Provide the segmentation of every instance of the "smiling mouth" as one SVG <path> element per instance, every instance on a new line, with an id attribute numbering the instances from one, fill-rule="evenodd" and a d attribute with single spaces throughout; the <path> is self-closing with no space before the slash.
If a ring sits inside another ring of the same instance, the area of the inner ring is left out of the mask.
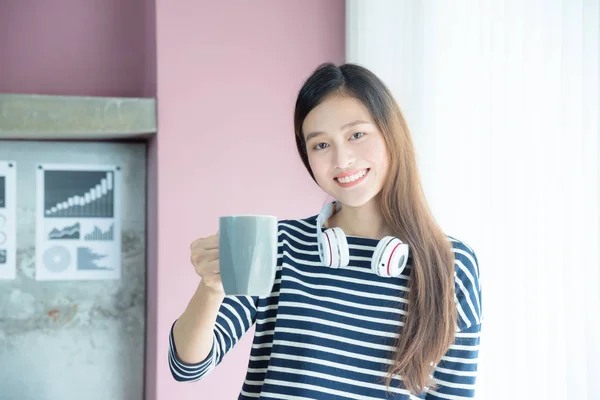
<path id="1" fill-rule="evenodd" d="M 355 172 L 354 174 L 348 175 L 341 177 L 337 177 L 333 179 L 340 185 L 343 186 L 351 186 L 359 182 L 364 179 L 364 178 L 368 173 L 370 169 L 368 168 Z"/>

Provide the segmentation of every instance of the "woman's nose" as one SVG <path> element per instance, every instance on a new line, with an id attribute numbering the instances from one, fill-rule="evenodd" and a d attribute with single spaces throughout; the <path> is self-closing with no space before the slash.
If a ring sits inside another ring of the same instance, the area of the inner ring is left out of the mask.
<path id="1" fill-rule="evenodd" d="M 355 160 L 355 156 L 353 152 L 346 146 L 341 146 L 336 149 L 334 162 L 336 163 L 335 167 L 341 169 L 346 168 L 351 165 Z"/>

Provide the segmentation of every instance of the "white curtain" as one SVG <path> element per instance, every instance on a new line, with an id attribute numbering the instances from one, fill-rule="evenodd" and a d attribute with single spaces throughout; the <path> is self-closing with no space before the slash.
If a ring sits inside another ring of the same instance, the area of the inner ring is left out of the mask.
<path id="1" fill-rule="evenodd" d="M 414 138 L 424 187 L 433 211 L 446 232 L 468 243 L 478 254 L 481 271 L 484 316 L 477 393 L 478 400 L 523 399 L 600 399 L 600 234 L 599 93 L 600 15 L 599 0 L 444 0 L 347 0 L 347 60 L 369 67 L 389 85 L 405 113 Z"/>

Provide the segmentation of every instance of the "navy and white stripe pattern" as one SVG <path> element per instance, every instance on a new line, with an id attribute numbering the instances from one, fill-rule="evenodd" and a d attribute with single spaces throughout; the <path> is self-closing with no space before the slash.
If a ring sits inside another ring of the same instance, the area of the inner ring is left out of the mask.
<path id="1" fill-rule="evenodd" d="M 394 344 L 406 313 L 409 275 L 412 268 L 411 258 L 401 277 L 394 278 L 379 277 L 371 271 L 370 261 L 377 244 L 376 240 L 349 236 L 350 266 L 339 269 L 333 269 L 322 266 L 318 254 L 315 216 L 302 220 L 279 221 L 279 242 L 278 269 L 272 293 L 269 297 L 226 296 L 217 317 L 212 350 L 205 360 L 197 364 L 186 364 L 178 358 L 171 331 L 169 356 L 170 370 L 177 381 L 197 381 L 211 372 L 251 326 L 256 324 L 247 373 L 239 398 L 284 399 L 461 399 L 474 397 L 481 318 L 481 292 L 478 263 L 474 252 L 462 242 L 450 237 L 455 256 L 455 283 L 458 314 L 456 340 L 435 369 L 434 378 L 438 386 L 418 396 L 411 395 L 403 388 L 401 377 L 395 377 L 390 388 L 391 393 L 386 393 L 385 378 L 394 353 Z"/>

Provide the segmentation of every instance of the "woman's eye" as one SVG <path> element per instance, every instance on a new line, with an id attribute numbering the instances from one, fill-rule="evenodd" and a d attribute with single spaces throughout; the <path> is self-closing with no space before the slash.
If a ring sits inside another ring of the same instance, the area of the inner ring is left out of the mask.
<path id="1" fill-rule="evenodd" d="M 314 148 L 316 150 L 321 150 L 327 148 L 329 145 L 326 143 L 321 143 L 317 144 Z"/>
<path id="2" fill-rule="evenodd" d="M 350 137 L 355 140 L 360 138 L 360 137 L 364 136 L 364 133 L 362 132 L 357 132 L 355 133 Z"/>

